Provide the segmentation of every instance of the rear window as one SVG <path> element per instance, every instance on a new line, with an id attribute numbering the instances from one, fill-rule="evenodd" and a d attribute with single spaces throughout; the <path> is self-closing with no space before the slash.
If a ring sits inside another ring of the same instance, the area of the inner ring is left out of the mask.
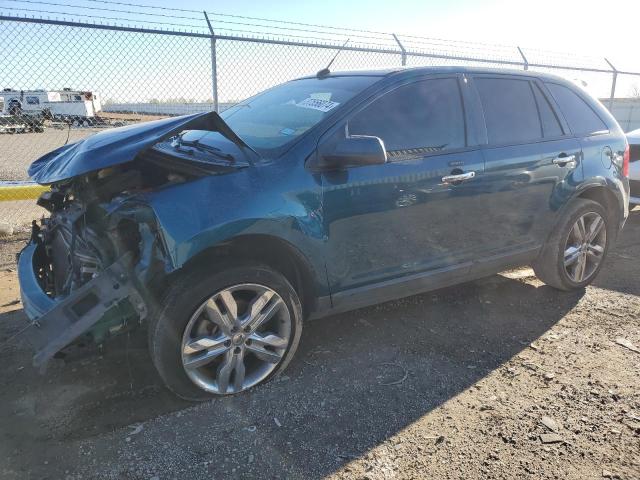
<path id="1" fill-rule="evenodd" d="M 608 127 L 588 104 L 577 94 L 567 87 L 553 83 L 545 83 L 561 110 L 573 134 L 584 136 L 593 134 L 597 132 L 608 131 Z"/>
<path id="2" fill-rule="evenodd" d="M 542 130 L 535 100 L 529 81 L 525 80 L 490 78 L 476 78 L 475 82 L 483 107 L 489 144 L 505 144 L 520 143 L 542 139 Z"/>

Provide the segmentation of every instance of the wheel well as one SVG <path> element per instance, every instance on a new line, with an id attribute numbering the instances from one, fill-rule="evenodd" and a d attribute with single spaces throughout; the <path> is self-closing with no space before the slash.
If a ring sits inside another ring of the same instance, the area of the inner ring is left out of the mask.
<path id="1" fill-rule="evenodd" d="M 285 276 L 297 293 L 302 305 L 305 316 L 314 309 L 316 298 L 314 275 L 313 269 L 303 255 L 294 247 L 284 240 L 266 235 L 247 235 L 233 238 L 229 241 L 207 249 L 190 259 L 181 269 L 183 271 L 187 270 L 192 266 L 213 263 L 222 259 L 230 259 L 241 262 L 252 262 L 268 266 Z"/>
<path id="2" fill-rule="evenodd" d="M 581 193 L 578 197 L 591 200 L 596 202 L 603 206 L 607 212 L 608 215 L 615 220 L 615 232 L 617 232 L 620 219 L 620 207 L 616 197 L 608 188 L 598 186 L 600 187 L 592 187 Z"/>

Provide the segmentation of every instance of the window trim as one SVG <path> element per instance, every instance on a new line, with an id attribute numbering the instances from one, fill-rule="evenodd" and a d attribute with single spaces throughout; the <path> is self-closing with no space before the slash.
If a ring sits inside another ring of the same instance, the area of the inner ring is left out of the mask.
<path id="1" fill-rule="evenodd" d="M 541 82 L 544 86 L 550 97 L 553 101 L 556 108 L 564 120 L 571 134 L 572 138 L 586 138 L 610 134 L 611 130 L 606 122 L 591 105 L 589 100 L 584 97 L 583 93 L 579 89 L 571 87 L 564 83 L 551 80 L 542 80 Z M 602 123 L 606 129 L 593 132 L 589 134 L 580 134 L 574 133 L 570 125 L 563 112 L 552 93 L 547 87 L 548 84 L 564 87 L 578 96 Z"/>
<path id="2" fill-rule="evenodd" d="M 564 119 L 559 116 L 559 110 L 553 101 L 554 99 L 550 98 L 548 93 L 543 89 L 541 88 L 537 79 L 533 79 L 530 83 L 534 96 L 538 110 L 543 137 L 544 140 L 552 140 L 563 139 L 571 136 L 569 128 Z M 559 125 L 563 133 L 559 135 L 544 137 L 544 127 L 540 110 L 535 92 L 535 88 L 539 89 L 540 93 L 547 102 Z"/>
<path id="3" fill-rule="evenodd" d="M 317 142 L 316 153 L 322 144 L 339 130 L 344 129 L 350 119 L 361 112 L 374 102 L 386 95 L 395 91 L 400 88 L 425 81 L 434 80 L 451 79 L 456 81 L 462 110 L 464 126 L 463 125 L 465 146 L 453 149 L 424 153 L 414 159 L 389 160 L 385 163 L 398 163 L 422 160 L 433 156 L 453 154 L 477 150 L 482 146 L 475 144 L 470 146 L 469 132 L 470 114 L 466 107 L 466 103 L 461 76 L 459 73 L 448 73 L 444 74 L 428 74 L 401 80 L 388 85 L 373 94 L 369 97 L 365 99 L 347 113 L 334 124 L 323 132 Z"/>

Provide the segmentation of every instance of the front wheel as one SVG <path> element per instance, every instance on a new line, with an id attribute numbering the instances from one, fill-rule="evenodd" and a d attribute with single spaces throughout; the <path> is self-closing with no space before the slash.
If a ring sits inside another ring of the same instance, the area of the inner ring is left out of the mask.
<path id="1" fill-rule="evenodd" d="M 606 210 L 599 203 L 585 199 L 579 199 L 571 205 L 561 218 L 556 229 L 552 234 L 545 245 L 539 257 L 533 265 L 536 275 L 544 282 L 549 285 L 562 290 L 570 290 L 582 288 L 589 284 L 594 280 L 601 268 L 609 248 L 609 241 L 612 237 L 611 226 Z"/>
<path id="2" fill-rule="evenodd" d="M 180 397 L 196 401 L 205 400 L 213 396 L 239 393 L 271 379 L 285 368 L 293 356 L 298 344 L 302 327 L 302 310 L 297 294 L 285 277 L 266 266 L 241 266 L 223 269 L 214 273 L 199 269 L 173 282 L 156 316 L 149 325 L 149 339 L 151 355 L 158 372 L 169 388 Z"/>

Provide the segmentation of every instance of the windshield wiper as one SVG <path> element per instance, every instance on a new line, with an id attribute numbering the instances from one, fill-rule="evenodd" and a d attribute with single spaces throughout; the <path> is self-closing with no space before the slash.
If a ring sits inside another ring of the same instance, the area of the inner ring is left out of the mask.
<path id="1" fill-rule="evenodd" d="M 204 152 L 215 156 L 221 159 L 226 160 L 232 163 L 235 162 L 235 157 L 228 153 L 223 153 L 219 148 L 205 144 L 200 143 L 199 140 L 186 141 L 179 137 L 177 141 L 171 143 L 173 147 L 179 150 L 183 147 L 190 147 Z M 193 151 L 186 151 L 186 153 L 193 154 Z"/>

